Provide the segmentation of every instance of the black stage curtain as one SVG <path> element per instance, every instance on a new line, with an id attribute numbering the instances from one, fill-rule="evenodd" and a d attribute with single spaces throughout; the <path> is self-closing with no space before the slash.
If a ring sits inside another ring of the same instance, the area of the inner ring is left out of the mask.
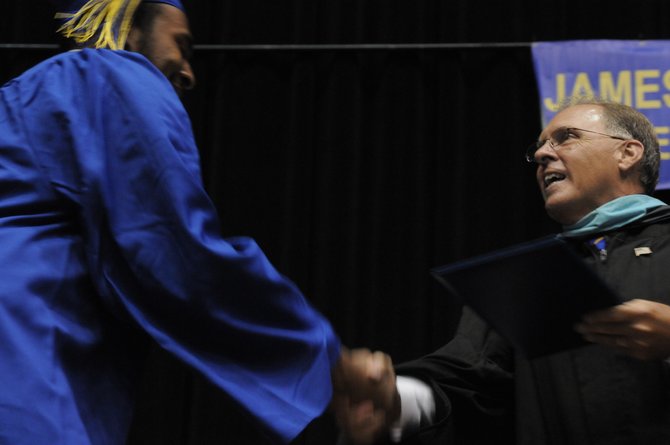
<path id="1" fill-rule="evenodd" d="M 523 159 L 524 149 L 540 133 L 539 105 L 529 46 L 531 41 L 587 38 L 668 39 L 670 7 L 664 0 L 637 2 L 530 1 L 346 0 L 318 1 L 201 0 L 187 4 L 197 45 L 455 43 L 456 47 L 399 49 L 354 47 L 318 49 L 203 48 L 194 53 L 198 87 L 186 101 L 201 152 L 205 184 L 220 213 L 226 235 L 247 235 L 255 238 L 280 271 L 294 280 L 312 303 L 330 319 L 345 345 L 385 350 L 398 362 L 427 353 L 450 339 L 461 308 L 429 277 L 429 268 L 556 231 L 559 227 L 545 216 L 532 169 Z M 156 348 L 148 362 L 145 381 L 128 444 L 269 444 L 255 424 L 206 382 Z M 13 1 L 0 18 L 0 43 L 52 43 L 50 15 L 30 2 Z M 15 45 L 1 50 L 0 80 L 5 81 L 55 51 L 50 49 L 20 48 Z M 308 428 L 295 444 L 333 444 L 338 432 L 327 414 Z M 477 42 L 519 44 L 501 45 L 466 45 Z"/>

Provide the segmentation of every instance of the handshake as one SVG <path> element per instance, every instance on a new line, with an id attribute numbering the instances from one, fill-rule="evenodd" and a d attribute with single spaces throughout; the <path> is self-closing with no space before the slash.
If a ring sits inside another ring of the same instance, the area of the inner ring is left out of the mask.
<path id="1" fill-rule="evenodd" d="M 342 347 L 340 359 L 337 365 L 332 369 L 333 397 L 331 403 L 331 408 L 339 426 L 352 444 L 359 445 L 371 444 L 388 432 L 393 423 L 399 419 L 401 411 L 400 396 L 396 387 L 396 377 L 390 357 L 382 352 L 372 352 L 366 349 L 349 349 Z"/>

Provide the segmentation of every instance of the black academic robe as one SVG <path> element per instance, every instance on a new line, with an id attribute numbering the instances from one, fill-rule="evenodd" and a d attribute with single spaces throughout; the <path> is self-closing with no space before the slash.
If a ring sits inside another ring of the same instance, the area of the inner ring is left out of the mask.
<path id="1" fill-rule="evenodd" d="M 670 364 L 665 360 L 639 361 L 598 345 L 591 345 L 532 360 L 525 359 L 469 309 L 465 308 L 457 333 L 451 341 L 430 355 L 396 367 L 399 374 L 418 377 L 430 385 L 436 394 L 437 410 L 436 423 L 407 438 L 404 443 L 438 444 L 601 445 L 670 445 Z M 605 234 L 607 244 L 605 257 L 585 240 L 574 240 L 575 246 L 589 264 L 625 299 L 648 299 L 670 304 L 670 207 L 662 207 L 649 213 L 643 220 Z M 635 255 L 635 247 L 648 247 L 652 253 Z M 556 286 L 560 286 L 562 277 L 556 276 Z"/>

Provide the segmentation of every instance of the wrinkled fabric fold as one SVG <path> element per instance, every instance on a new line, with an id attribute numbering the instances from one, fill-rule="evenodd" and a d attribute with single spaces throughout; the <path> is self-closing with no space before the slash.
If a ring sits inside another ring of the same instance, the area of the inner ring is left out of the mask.
<path id="1" fill-rule="evenodd" d="M 331 396 L 330 370 L 339 356 L 339 342 L 328 321 L 312 307 L 293 283 L 275 269 L 252 238 L 222 239 L 217 214 L 201 183 L 198 154 L 187 115 L 167 79 L 142 56 L 122 51 L 86 50 L 59 55 L 35 67 L 0 90 L 0 266 L 5 279 L 0 280 L 0 428 L 0 444 L 123 444 L 128 429 L 136 385 L 148 342 L 153 340 L 227 393 L 272 436 L 287 443 L 326 408 Z"/>

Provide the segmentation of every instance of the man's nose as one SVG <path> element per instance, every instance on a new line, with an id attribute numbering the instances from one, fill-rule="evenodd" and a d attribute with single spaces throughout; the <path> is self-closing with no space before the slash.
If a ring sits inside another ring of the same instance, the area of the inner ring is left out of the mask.
<path id="1" fill-rule="evenodd" d="M 196 80 L 195 75 L 191 66 L 188 61 L 184 61 L 182 68 L 179 73 L 179 84 L 182 90 L 190 90 L 194 88 L 196 84 Z"/>
<path id="2" fill-rule="evenodd" d="M 534 159 L 537 164 L 544 164 L 551 160 L 556 160 L 556 151 L 552 147 L 550 141 L 547 140 L 540 148 L 538 148 L 534 154 Z"/>

